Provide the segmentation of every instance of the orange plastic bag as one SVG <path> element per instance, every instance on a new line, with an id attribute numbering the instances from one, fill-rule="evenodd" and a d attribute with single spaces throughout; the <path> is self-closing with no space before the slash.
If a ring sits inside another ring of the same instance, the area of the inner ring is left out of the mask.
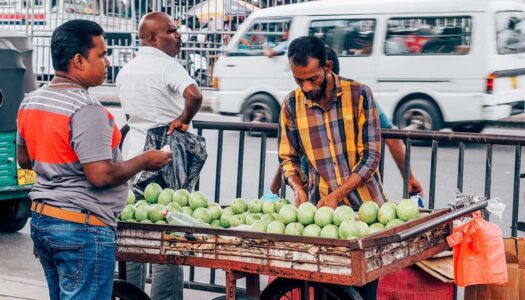
<path id="1" fill-rule="evenodd" d="M 447 237 L 447 242 L 453 249 L 454 275 L 456 285 L 463 287 L 478 284 L 503 284 L 508 281 L 506 261 L 501 229 L 496 225 L 488 222 L 482 218 L 479 212 L 474 214 L 472 220 L 455 228 L 453 234 Z"/>

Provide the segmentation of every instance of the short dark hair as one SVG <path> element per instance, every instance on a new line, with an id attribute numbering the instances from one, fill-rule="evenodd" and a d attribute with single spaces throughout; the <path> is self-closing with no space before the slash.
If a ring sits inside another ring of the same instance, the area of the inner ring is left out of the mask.
<path id="1" fill-rule="evenodd" d="M 288 49 L 288 58 L 295 64 L 301 66 L 307 66 L 309 58 L 313 58 L 318 60 L 321 67 L 325 66 L 326 60 L 326 51 L 324 41 L 316 37 L 308 36 L 303 36 L 305 37 L 300 37 L 292 41 Z"/>
<path id="2" fill-rule="evenodd" d="M 104 31 L 100 25 L 95 22 L 87 20 L 71 20 L 61 25 L 54 30 L 51 40 L 51 53 L 53 66 L 55 70 L 63 71 L 67 72 L 70 60 L 78 53 L 87 58 L 89 50 L 94 47 L 93 40 L 93 36 L 104 36 Z"/>
<path id="3" fill-rule="evenodd" d="M 337 75 L 339 75 L 340 70 L 340 66 L 338 57 L 335 51 L 331 48 L 327 46 L 326 47 L 326 52 L 327 60 L 329 60 L 333 62 L 332 71 Z"/>

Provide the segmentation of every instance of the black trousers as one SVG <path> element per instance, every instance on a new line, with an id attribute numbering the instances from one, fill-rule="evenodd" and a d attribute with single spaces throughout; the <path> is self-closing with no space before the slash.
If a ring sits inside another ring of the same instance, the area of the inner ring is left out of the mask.
<path id="1" fill-rule="evenodd" d="M 356 288 L 364 300 L 376 300 L 378 285 L 378 279 L 375 280 L 361 287 Z"/>

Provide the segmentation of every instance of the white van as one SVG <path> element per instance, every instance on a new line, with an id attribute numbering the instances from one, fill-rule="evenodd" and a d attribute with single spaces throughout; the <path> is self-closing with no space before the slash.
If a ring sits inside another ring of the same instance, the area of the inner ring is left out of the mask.
<path id="1" fill-rule="evenodd" d="M 265 9 L 255 12 L 243 23 L 214 67 L 215 86 L 218 90 L 213 110 L 227 114 L 242 114 L 245 121 L 277 122 L 282 99 L 297 86 L 293 80 L 286 53 L 287 44 L 297 37 L 311 35 L 319 37 L 339 55 L 342 76 L 363 82 L 371 87 L 377 102 L 400 129 L 411 125 L 423 130 L 437 130 L 446 127 L 462 131 L 480 132 L 487 121 L 500 119 L 523 111 L 525 96 L 525 5 L 519 0 L 334 0 L 310 2 Z"/>

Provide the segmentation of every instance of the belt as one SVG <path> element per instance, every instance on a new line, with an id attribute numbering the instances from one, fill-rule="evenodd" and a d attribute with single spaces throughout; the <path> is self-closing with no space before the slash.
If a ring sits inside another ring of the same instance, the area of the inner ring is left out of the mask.
<path id="1" fill-rule="evenodd" d="M 44 204 L 44 202 L 34 201 L 32 203 L 31 210 L 35 212 L 46 216 L 55 218 L 76 223 L 93 225 L 96 226 L 109 226 L 103 222 L 96 216 L 90 213 L 77 212 L 71 211 L 47 204 Z"/>

